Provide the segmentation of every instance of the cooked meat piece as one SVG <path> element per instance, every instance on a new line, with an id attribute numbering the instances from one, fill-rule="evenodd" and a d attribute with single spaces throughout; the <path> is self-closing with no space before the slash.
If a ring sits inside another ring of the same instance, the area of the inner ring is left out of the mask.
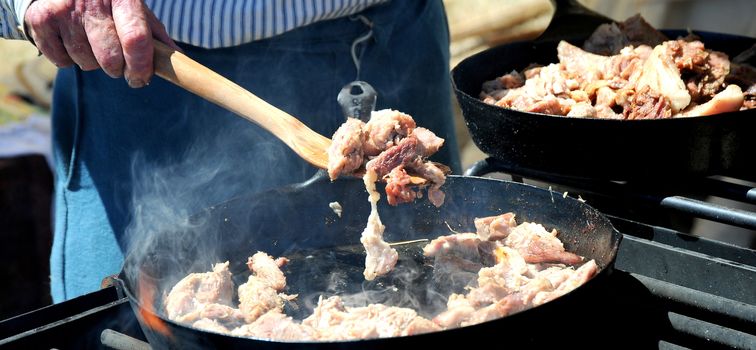
<path id="1" fill-rule="evenodd" d="M 377 209 L 377 203 L 380 197 L 375 187 L 375 183 L 377 176 L 374 171 L 368 168 L 367 172 L 363 178 L 366 188 L 369 193 L 369 200 L 371 204 L 371 212 L 369 216 L 367 225 L 362 234 L 360 240 L 366 251 L 364 276 L 366 280 L 374 280 L 377 276 L 386 274 L 392 270 L 398 259 L 398 252 L 382 239 L 385 228 L 380 219 Z"/>
<path id="2" fill-rule="evenodd" d="M 390 109 L 386 109 L 372 112 L 370 120 L 363 128 L 366 138 L 363 148 L 365 156 L 375 156 L 395 145 L 403 138 L 410 134 L 416 126 L 415 122 L 409 115 Z"/>
<path id="3" fill-rule="evenodd" d="M 442 146 L 445 140 L 437 136 L 433 132 L 428 129 L 420 127 L 416 127 L 412 133 L 413 136 L 417 139 L 418 143 L 418 153 L 423 157 L 429 157 L 437 152 Z"/>
<path id="4" fill-rule="evenodd" d="M 617 54 L 620 50 L 629 45 L 629 40 L 616 23 L 604 23 L 606 24 L 599 25 L 589 38 L 584 42 L 583 47 L 584 50 L 591 53 L 607 56 Z"/>
<path id="5" fill-rule="evenodd" d="M 652 27 L 649 23 L 644 20 L 640 14 L 637 14 L 620 23 L 620 27 L 622 31 L 628 38 L 630 45 L 636 46 L 643 45 L 647 45 L 652 47 L 660 44 L 668 39 L 664 34 Z"/>
<path id="6" fill-rule="evenodd" d="M 286 284 L 286 279 L 281 269 L 288 261 L 288 259 L 284 257 L 280 257 L 274 260 L 272 257 L 263 252 L 258 252 L 248 259 L 247 266 L 257 277 L 262 279 L 275 290 L 281 290 L 285 288 Z"/>
<path id="7" fill-rule="evenodd" d="M 730 62 L 727 55 L 721 52 L 705 50 L 704 44 L 699 41 L 694 41 L 674 40 L 665 43 L 668 53 L 674 60 L 683 77 L 687 88 L 693 102 L 701 103 L 708 100 L 722 89 L 726 77 L 729 73 L 730 69 Z"/>
<path id="8" fill-rule="evenodd" d="M 231 277 L 231 272 L 228 270 L 229 262 L 214 264 L 213 271 L 204 273 L 191 273 L 176 284 L 171 290 L 165 300 L 165 309 L 169 318 L 173 320 L 178 319 L 188 314 L 195 313 L 200 310 L 207 304 L 215 304 L 232 305 L 233 290 L 234 286 Z"/>
<path id="9" fill-rule="evenodd" d="M 624 48 L 631 45 L 636 47 L 640 45 L 644 45 L 655 46 L 667 40 L 667 36 L 655 29 L 649 24 L 638 14 L 620 23 L 603 24 L 598 27 L 588 39 L 584 42 L 583 49 L 589 52 L 606 56 L 615 55 Z"/>
<path id="10" fill-rule="evenodd" d="M 273 310 L 282 311 L 285 300 L 289 300 L 295 297 L 279 293 L 286 285 L 285 277 L 279 268 L 287 261 L 284 257 L 275 260 L 270 256 L 262 252 L 258 252 L 249 259 L 248 265 L 254 274 L 249 277 L 247 282 L 239 286 L 238 290 L 239 302 L 239 307 L 247 322 L 253 322 L 259 317 L 269 311 Z"/>
<path id="11" fill-rule="evenodd" d="M 553 229 L 550 233 L 540 224 L 526 222 L 519 225 L 513 230 L 505 240 L 505 245 L 515 249 L 520 253 L 526 262 L 531 263 L 556 262 L 572 265 L 582 262 L 582 258 L 570 252 L 566 252 L 561 242 L 557 237 L 557 231 Z"/>
<path id="12" fill-rule="evenodd" d="M 400 166 L 393 169 L 387 176 L 385 189 L 388 203 L 395 206 L 401 203 L 405 203 L 414 201 L 419 196 L 413 187 L 412 178 L 407 173 L 404 167 Z"/>
<path id="13" fill-rule="evenodd" d="M 280 341 L 305 341 L 317 339 L 318 335 L 316 331 L 310 327 L 296 322 L 290 317 L 278 311 L 269 311 L 255 320 L 253 323 L 241 326 L 232 330 L 231 334 L 237 336 L 244 336 L 268 339 L 274 339 Z"/>
<path id="14" fill-rule="evenodd" d="M 593 277 L 598 271 L 598 267 L 593 259 L 584 264 L 572 273 L 552 291 L 545 291 L 537 295 L 533 301 L 534 305 L 539 305 L 557 298 L 568 293 L 582 285 Z"/>
<path id="15" fill-rule="evenodd" d="M 439 207 L 442 205 L 445 199 L 445 194 L 441 189 L 446 180 L 446 176 L 443 170 L 437 166 L 433 162 L 421 160 L 422 158 L 415 158 L 413 161 L 407 164 L 407 168 L 411 170 L 416 175 L 429 181 L 430 185 L 428 188 L 428 199 L 434 206 Z"/>
<path id="16" fill-rule="evenodd" d="M 456 294 L 451 294 L 447 303 L 447 309 L 434 317 L 433 322 L 444 328 L 458 327 L 463 322 L 468 319 L 474 314 L 476 310 L 464 295 Z"/>
<path id="17" fill-rule="evenodd" d="M 606 68 L 610 61 L 609 57 L 594 54 L 585 51 L 565 41 L 561 41 L 557 47 L 557 53 L 560 63 L 564 70 L 568 77 L 576 79 L 579 83 L 584 84 L 591 82 L 610 78 L 605 76 Z M 526 85 L 529 83 L 526 80 Z"/>
<path id="18" fill-rule="evenodd" d="M 574 117 L 596 117 L 597 113 L 596 109 L 589 103 L 583 102 L 579 102 L 572 106 L 571 110 L 567 114 L 567 116 Z"/>
<path id="19" fill-rule="evenodd" d="M 364 123 L 358 119 L 352 118 L 348 118 L 346 122 L 339 127 L 332 137 L 332 142 L 327 151 L 329 159 L 328 166 L 328 173 L 331 180 L 335 180 L 342 174 L 350 174 L 361 167 L 363 162 L 363 145 L 366 141 L 363 133 Z"/>
<path id="20" fill-rule="evenodd" d="M 397 145 L 390 148 L 371 160 L 366 165 L 366 169 L 369 171 L 374 171 L 376 174 L 376 178 L 381 178 L 390 173 L 391 170 L 397 167 L 405 165 L 413 161 L 419 156 L 418 149 L 418 139 L 412 136 L 405 137 Z"/>
<path id="21" fill-rule="evenodd" d="M 471 261 L 482 261 L 481 256 L 492 256 L 492 252 L 481 252 L 481 250 L 490 250 L 496 248 L 489 245 L 482 245 L 483 242 L 477 234 L 473 233 L 459 233 L 438 237 L 427 244 L 423 249 L 424 255 L 430 257 L 434 257 L 447 256 L 451 255 L 461 257 Z"/>
<path id="22" fill-rule="evenodd" d="M 192 327 L 203 330 L 208 331 L 216 332 L 217 333 L 226 334 L 230 332 L 230 330 L 218 322 L 218 321 L 211 319 L 204 318 L 193 322 Z"/>
<path id="23" fill-rule="evenodd" d="M 304 325 L 314 328 L 319 334 L 318 340 L 325 341 L 352 339 L 363 339 L 379 337 L 391 337 L 409 335 L 438 330 L 439 328 L 432 326 L 429 321 L 419 317 L 415 311 L 407 308 L 391 307 L 380 304 L 373 304 L 363 307 L 345 307 L 339 296 L 334 296 L 324 300 L 322 296 L 312 315 L 303 321 Z"/>
<path id="24" fill-rule="evenodd" d="M 681 114 L 675 116 L 689 117 L 702 116 L 706 116 L 723 113 L 738 111 L 743 106 L 744 100 L 744 95 L 740 88 L 737 85 L 731 84 L 724 90 L 715 95 L 711 100 L 703 104 L 689 107 L 684 110 Z"/>
<path id="25" fill-rule="evenodd" d="M 523 75 L 513 70 L 513 71 L 500 77 L 490 81 L 484 82 L 482 87 L 481 98 L 491 97 L 495 101 L 504 97 L 510 88 L 511 89 L 521 87 L 524 83 L 525 79 Z"/>
<path id="26" fill-rule="evenodd" d="M 601 106 L 605 106 L 610 108 L 616 105 L 616 100 L 617 93 L 611 88 L 607 86 L 603 86 L 596 90 L 596 107 Z"/>
<path id="27" fill-rule="evenodd" d="M 629 120 L 638 119 L 655 119 L 670 118 L 672 115 L 672 107 L 667 97 L 660 94 L 653 90 L 649 86 L 645 86 L 634 95 L 625 105 L 624 112 L 624 118 Z"/>
<path id="28" fill-rule="evenodd" d="M 651 54 L 644 64 L 642 73 L 637 83 L 636 90 L 640 96 L 644 87 L 648 87 L 654 93 L 647 93 L 646 96 L 652 96 L 657 94 L 666 98 L 673 114 L 685 108 L 691 101 L 691 97 L 686 88 L 674 59 L 670 54 L 668 49 L 670 42 L 666 42 L 654 48 Z M 643 103 L 642 106 L 647 106 L 647 103 Z M 654 108 L 651 110 L 656 110 L 659 108 Z"/>
<path id="29" fill-rule="evenodd" d="M 499 240 L 506 238 L 513 228 L 517 226 L 515 219 L 515 213 L 509 212 L 504 214 L 474 219 L 474 226 L 475 224 L 477 234 L 481 240 L 488 240 L 492 241 Z"/>
<path id="30" fill-rule="evenodd" d="M 530 106 L 523 110 L 527 112 L 547 114 L 556 115 L 564 115 L 568 109 L 564 107 L 563 103 L 560 103 L 560 99 L 551 96 L 543 99 L 534 103 Z"/>

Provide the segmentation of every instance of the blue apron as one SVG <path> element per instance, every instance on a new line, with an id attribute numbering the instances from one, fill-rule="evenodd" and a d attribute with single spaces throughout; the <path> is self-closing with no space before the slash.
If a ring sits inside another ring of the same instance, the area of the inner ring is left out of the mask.
<path id="1" fill-rule="evenodd" d="M 231 198 L 308 179 L 317 171 L 264 130 L 157 77 L 145 89 L 129 89 L 123 79 L 111 79 L 100 71 L 84 72 L 76 68 L 60 70 L 55 83 L 53 106 L 53 138 L 56 180 L 54 241 L 51 258 L 51 280 L 53 301 L 58 302 L 96 290 L 104 276 L 118 273 L 129 244 L 140 245 L 138 240 L 132 241 L 133 232 L 160 225 Z M 348 18 L 341 18 L 300 28 L 276 37 L 235 47 L 210 50 L 182 45 L 187 55 L 247 89 L 261 98 L 297 117 L 317 132 L 329 137 L 345 119 L 335 98 L 343 85 L 356 78 L 356 70 L 350 54 L 351 43 L 369 30 L 364 22 Z M 362 13 L 373 25 L 373 35 L 362 52 L 360 78 L 372 84 L 378 92 L 377 109 L 391 108 L 411 114 L 420 126 L 427 127 L 446 140 L 445 146 L 434 159 L 449 165 L 459 174 L 460 166 L 452 119 L 447 26 L 442 1 L 396 1 L 368 9 Z"/>

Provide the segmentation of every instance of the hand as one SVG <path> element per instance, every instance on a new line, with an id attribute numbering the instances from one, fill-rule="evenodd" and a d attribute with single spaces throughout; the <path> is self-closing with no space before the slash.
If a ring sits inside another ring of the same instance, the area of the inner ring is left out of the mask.
<path id="1" fill-rule="evenodd" d="M 110 76 L 115 78 L 123 76 L 132 88 L 138 88 L 148 84 L 153 73 L 153 37 L 176 49 L 180 50 L 170 38 L 163 26 L 141 0 L 35 0 L 28 8 L 24 19 L 30 36 L 42 53 L 55 64 L 60 67 L 66 67 L 75 63 L 83 70 L 88 71 L 101 68 Z"/>

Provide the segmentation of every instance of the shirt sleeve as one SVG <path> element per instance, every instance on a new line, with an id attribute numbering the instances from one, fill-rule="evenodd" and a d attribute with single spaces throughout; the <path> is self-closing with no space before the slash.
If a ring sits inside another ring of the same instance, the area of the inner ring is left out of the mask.
<path id="1" fill-rule="evenodd" d="M 0 37 L 10 39 L 28 39 L 24 30 L 23 20 L 27 9 L 33 0 L 0 0 Z"/>

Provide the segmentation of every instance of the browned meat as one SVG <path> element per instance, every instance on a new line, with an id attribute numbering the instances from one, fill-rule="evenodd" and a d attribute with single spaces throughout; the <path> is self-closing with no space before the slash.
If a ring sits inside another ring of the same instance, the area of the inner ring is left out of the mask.
<path id="1" fill-rule="evenodd" d="M 234 287 L 230 271 L 228 270 L 229 262 L 214 264 L 213 271 L 204 273 L 191 273 L 176 284 L 171 290 L 165 300 L 165 309 L 170 319 L 174 319 L 188 318 L 187 322 L 190 320 L 195 320 L 199 318 L 199 312 L 208 304 L 213 304 L 232 305 L 233 289 Z"/>
<path id="2" fill-rule="evenodd" d="M 431 131 L 425 128 L 418 127 L 411 133 L 417 139 L 418 143 L 418 153 L 423 157 L 429 157 L 437 152 L 442 146 L 445 140 L 437 136 Z"/>
<path id="3" fill-rule="evenodd" d="M 445 193 L 441 190 L 441 186 L 445 183 L 446 177 L 444 170 L 443 170 L 430 161 L 425 161 L 421 158 L 415 158 L 414 161 L 407 164 L 407 168 L 411 170 L 416 175 L 429 181 L 430 185 L 427 192 L 429 201 L 436 207 L 440 207 L 443 203 L 445 199 Z"/>
<path id="4" fill-rule="evenodd" d="M 669 101 L 666 97 L 659 94 L 648 86 L 645 86 L 629 100 L 629 103 L 625 104 L 624 113 L 624 118 L 629 120 L 638 119 L 659 119 L 672 117 L 672 109 Z"/>
<path id="5" fill-rule="evenodd" d="M 403 203 L 412 202 L 418 195 L 413 187 L 412 178 L 409 176 L 404 168 L 400 166 L 393 169 L 388 175 L 386 179 L 386 185 L 385 189 L 388 203 L 393 206 Z"/>
<path id="6" fill-rule="evenodd" d="M 652 47 L 660 44 L 668 39 L 664 34 L 654 28 L 640 16 L 640 13 L 633 16 L 620 23 L 620 27 L 624 33 L 628 38 L 630 45 L 636 46 L 643 45 L 647 45 Z"/>
<path id="7" fill-rule="evenodd" d="M 579 102 L 572 106 L 570 110 L 566 115 L 572 117 L 597 117 L 597 110 L 588 102 Z"/>
<path id="8" fill-rule="evenodd" d="M 391 170 L 397 167 L 405 165 L 414 160 L 418 157 L 418 139 L 412 136 L 410 136 L 403 139 L 395 146 L 390 148 L 371 160 L 366 165 L 366 169 L 376 173 L 377 178 L 381 178 L 391 172 Z"/>
<path id="9" fill-rule="evenodd" d="M 588 52 L 601 55 L 608 56 L 616 54 L 620 52 L 620 50 L 629 45 L 629 40 L 616 23 L 601 24 L 583 44 L 583 49 Z"/>
<path id="10" fill-rule="evenodd" d="M 475 218 L 474 222 L 477 234 L 481 240 L 489 240 L 494 241 L 503 239 L 507 237 L 513 228 L 517 226 L 515 219 L 515 214 L 511 212 L 499 215 L 480 218 Z"/>
<path id="11" fill-rule="evenodd" d="M 625 47 L 631 45 L 636 47 L 642 45 L 655 46 L 669 39 L 649 24 L 638 14 L 620 23 L 603 24 L 599 26 L 589 38 L 584 42 L 583 49 L 592 53 L 608 56 L 617 54 Z"/>
<path id="12" fill-rule="evenodd" d="M 370 121 L 365 125 L 364 130 L 366 137 L 363 148 L 366 156 L 375 156 L 395 145 L 403 138 L 409 135 L 416 126 L 414 120 L 408 115 L 395 110 L 385 109 L 387 110 L 374 111 L 371 115 Z"/>
<path id="13" fill-rule="evenodd" d="M 518 251 L 523 257 L 526 262 L 531 263 L 557 262 L 572 265 L 582 262 L 582 258 L 570 252 L 566 252 L 560 240 L 558 239 L 556 230 L 548 231 L 540 224 L 530 223 L 526 222 L 513 229 L 504 242 L 507 246 L 511 247 Z"/>
<path id="14" fill-rule="evenodd" d="M 363 133 L 364 123 L 358 119 L 352 118 L 348 118 L 346 122 L 339 127 L 332 137 L 332 142 L 327 151 L 329 159 L 328 168 L 328 173 L 331 180 L 336 180 L 340 174 L 350 174 L 361 167 L 364 159 L 363 145 L 366 141 Z"/>
<path id="15" fill-rule="evenodd" d="M 485 82 L 483 84 L 481 95 L 481 99 L 491 98 L 496 101 L 504 97 L 509 90 L 520 87 L 524 85 L 525 77 L 516 71 L 511 72 L 493 80 Z"/>
<path id="16" fill-rule="evenodd" d="M 287 261 L 284 259 L 275 260 L 270 256 L 262 252 L 258 252 L 249 259 L 248 265 L 254 274 L 249 277 L 247 282 L 239 286 L 238 290 L 239 302 L 239 307 L 247 322 L 253 322 L 259 317 L 269 311 L 273 310 L 282 311 L 285 300 L 288 300 L 296 296 L 289 296 L 280 292 L 286 285 L 285 278 L 279 267 Z"/>
<path id="17" fill-rule="evenodd" d="M 644 64 L 641 75 L 638 80 L 635 88 L 638 95 L 642 95 L 645 87 L 648 87 L 652 92 L 646 95 L 653 96 L 659 95 L 666 98 L 673 114 L 685 108 L 691 101 L 691 97 L 683 81 L 675 59 L 670 53 L 670 46 L 674 46 L 673 42 L 666 42 L 661 45 L 655 47 L 651 54 Z M 650 103 L 637 104 L 635 105 L 641 105 L 646 106 Z M 626 116 L 632 114 L 626 111 Z M 644 98 L 640 101 L 646 101 Z"/>

